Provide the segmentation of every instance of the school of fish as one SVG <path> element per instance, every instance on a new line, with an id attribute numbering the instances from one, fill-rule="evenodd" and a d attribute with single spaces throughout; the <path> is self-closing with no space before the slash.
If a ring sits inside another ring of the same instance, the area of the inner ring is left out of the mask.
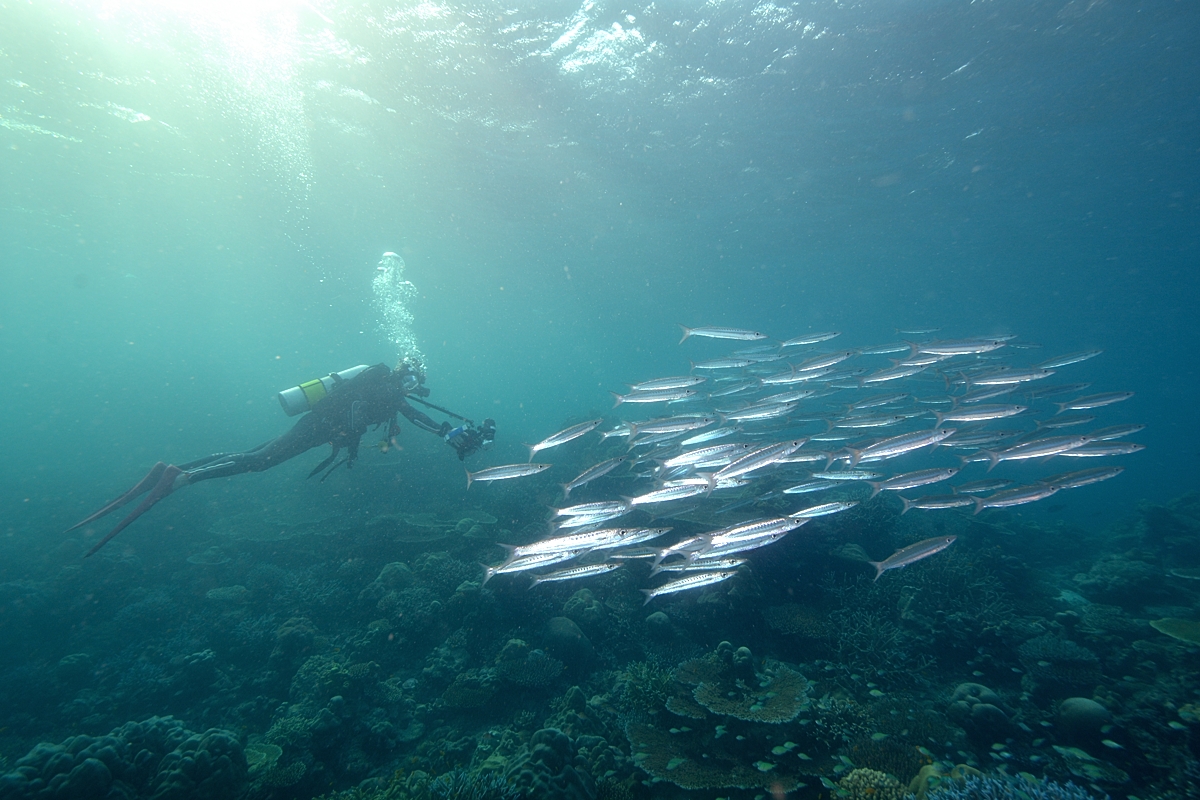
<path id="1" fill-rule="evenodd" d="M 1030 474 L 1064 459 L 1109 459 L 1140 451 L 1143 445 L 1123 440 L 1146 427 L 1140 424 L 1099 424 L 1099 417 L 1134 394 L 1122 391 L 1093 392 L 1068 369 L 1101 354 L 1095 349 L 1034 361 L 1037 347 L 1008 334 L 964 339 L 936 339 L 937 329 L 901 330 L 895 343 L 857 348 L 831 348 L 839 332 L 812 333 L 780 341 L 752 329 L 683 326 L 683 339 L 713 339 L 747 343 L 720 357 L 691 362 L 688 373 L 633 382 L 626 393 L 613 392 L 614 405 L 628 416 L 605 430 L 602 418 L 579 423 L 528 446 L 531 463 L 503 465 L 466 473 L 468 484 L 527 477 L 550 469 L 550 463 L 532 463 L 533 456 L 592 434 L 625 440 L 626 452 L 592 466 L 562 485 L 564 503 L 582 489 L 595 497 L 555 509 L 545 538 L 527 545 L 508 545 L 504 562 L 485 568 L 485 582 L 497 575 L 530 573 L 532 584 L 576 580 L 613 571 L 633 559 L 650 561 L 650 575 L 666 574 L 665 582 L 643 590 L 646 600 L 721 583 L 736 576 L 749 552 L 778 542 L 816 517 L 839 513 L 884 492 L 897 493 L 902 511 L 964 509 L 973 513 L 1037 502 L 1060 492 L 1115 478 L 1124 467 L 1105 465 L 1035 477 Z M 955 541 L 952 535 L 913 543 L 873 566 L 875 577 L 939 553 Z M 784 515 L 753 517 L 756 506 L 771 500 L 773 510 L 795 495 L 795 508 Z M 705 525 L 707 532 L 671 538 L 673 518 Z"/>

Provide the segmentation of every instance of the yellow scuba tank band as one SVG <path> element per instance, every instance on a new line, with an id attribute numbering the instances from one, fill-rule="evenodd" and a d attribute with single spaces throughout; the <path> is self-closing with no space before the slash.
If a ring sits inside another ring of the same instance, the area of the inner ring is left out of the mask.
<path id="1" fill-rule="evenodd" d="M 299 385 L 299 387 L 303 392 L 308 402 L 310 408 L 314 406 L 327 395 L 327 390 L 321 379 L 315 379 Z"/>

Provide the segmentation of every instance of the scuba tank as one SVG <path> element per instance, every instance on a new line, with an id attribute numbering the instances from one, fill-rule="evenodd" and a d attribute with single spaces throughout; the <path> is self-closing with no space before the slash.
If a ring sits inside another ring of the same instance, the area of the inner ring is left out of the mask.
<path id="1" fill-rule="evenodd" d="M 340 383 L 351 379 L 367 369 L 369 365 L 358 365 L 335 373 L 294 386 L 278 393 L 278 399 L 285 413 L 289 416 L 295 416 L 310 410 Z"/>

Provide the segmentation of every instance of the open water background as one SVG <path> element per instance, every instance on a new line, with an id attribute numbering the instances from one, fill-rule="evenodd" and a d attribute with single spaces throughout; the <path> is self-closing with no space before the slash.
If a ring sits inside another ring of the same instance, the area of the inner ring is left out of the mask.
<path id="1" fill-rule="evenodd" d="M 370 282 L 382 251 L 400 252 L 421 295 L 412 308 L 435 402 L 500 424 L 497 448 L 473 466 L 525 459 L 521 445 L 609 408 L 609 388 L 686 369 L 686 360 L 724 351 L 706 341 L 677 346 L 677 322 L 757 328 L 782 338 L 833 328 L 847 347 L 895 340 L 895 327 L 940 327 L 950 337 L 1012 332 L 1044 346 L 1028 359 L 1103 347 L 1103 357 L 1064 370 L 1061 377 L 1138 395 L 1096 424 L 1145 421 L 1147 451 L 1125 458 L 1120 479 L 1055 497 L 1059 511 L 1099 527 L 1144 500 L 1164 501 L 1195 487 L 1197 467 L 1197 263 L 1200 10 L 1190 3 L 1027 2 L 531 4 L 452 3 L 166 4 L 79 2 L 0 3 L 0 356 L 5 376 L 0 530 L 26 555 L 52 553 L 64 528 L 132 484 L 153 464 L 253 446 L 287 429 L 274 392 L 332 370 L 393 359 L 370 308 Z M 314 453 L 266 474 L 208 483 L 171 498 L 117 540 L 124 546 L 269 504 L 346 505 L 380 492 L 463 491 L 462 471 L 448 448 L 406 425 L 402 454 L 367 451 L 353 474 L 338 473 L 320 487 L 301 478 L 323 456 Z"/>

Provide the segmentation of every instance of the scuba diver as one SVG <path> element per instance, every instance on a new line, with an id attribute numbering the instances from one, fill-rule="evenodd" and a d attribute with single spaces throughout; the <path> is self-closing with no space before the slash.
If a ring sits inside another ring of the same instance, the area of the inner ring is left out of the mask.
<path id="1" fill-rule="evenodd" d="M 279 401 L 289 416 L 307 412 L 287 433 L 245 452 L 215 454 L 181 465 L 158 462 L 136 486 L 68 530 L 74 530 L 95 521 L 148 492 L 147 497 L 84 556 L 92 555 L 164 497 L 179 488 L 200 481 L 268 469 L 322 444 L 332 444 L 332 454 L 308 473 L 310 478 L 329 466 L 322 480 L 343 463 L 349 470 L 357 457 L 360 440 L 370 426 L 388 425 L 387 436 L 380 447 L 385 451 L 400 431 L 396 418 L 398 412 L 419 428 L 441 437 L 462 459 L 491 444 L 495 436 L 495 422 L 487 418 L 481 426 L 453 412 L 419 399 L 430 394 L 421 364 L 403 360 L 394 371 L 384 364 L 358 366 L 279 392 Z M 409 399 L 463 421 L 454 428 L 448 422 L 438 423 L 408 403 Z M 344 448 L 347 455 L 339 462 L 333 463 Z"/>

